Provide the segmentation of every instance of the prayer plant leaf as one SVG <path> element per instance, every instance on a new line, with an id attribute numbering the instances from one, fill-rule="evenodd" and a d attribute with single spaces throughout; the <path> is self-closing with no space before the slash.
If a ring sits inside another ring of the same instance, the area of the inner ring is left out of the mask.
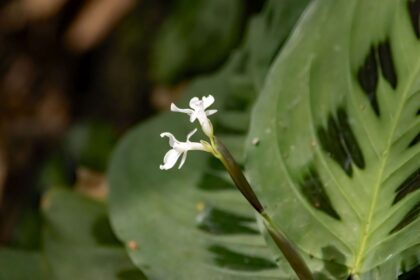
<path id="1" fill-rule="evenodd" d="M 169 148 L 167 139 L 159 139 L 159 133 L 169 131 L 179 140 L 185 141 L 185 137 L 197 124 L 191 125 L 186 116 L 174 113 L 165 113 L 138 126 L 125 136 L 114 152 L 109 170 L 110 196 L 110 213 L 112 225 L 119 239 L 128 244 L 139 244 L 137 249 L 128 249 L 132 261 L 143 270 L 150 280 L 193 279 L 208 280 L 253 279 L 284 279 L 289 274 L 279 269 L 259 230 L 254 212 L 233 185 L 218 160 L 202 152 L 189 152 L 186 163 L 181 170 L 173 169 L 166 171 L 159 170 L 159 166 Z M 243 47 L 236 51 L 225 66 L 214 75 L 193 81 L 183 99 L 175 104 L 184 108 L 191 97 L 212 94 L 216 100 L 212 108 L 219 110 L 217 114 L 210 116 L 217 134 L 231 150 L 237 159 L 243 160 L 243 146 L 248 125 L 251 106 L 262 83 L 261 79 L 265 74 L 276 52 L 307 2 L 306 0 L 280 1 L 267 1 L 262 15 L 252 19 Z M 190 141 L 197 141 L 204 138 L 197 133 Z M 257 48 L 259 42 L 267 47 Z"/>
<path id="2" fill-rule="evenodd" d="M 355 279 L 396 279 L 399 274 L 420 263 L 420 69 L 420 0 L 373 0 L 346 1 L 326 0 L 315 1 L 309 6 L 290 39 L 272 66 L 263 91 L 253 111 L 249 140 L 258 139 L 259 144 L 247 146 L 248 167 L 253 185 L 260 189 L 259 193 L 275 222 L 295 242 L 310 264 L 316 259 L 333 262 L 344 267 L 344 271 Z"/>

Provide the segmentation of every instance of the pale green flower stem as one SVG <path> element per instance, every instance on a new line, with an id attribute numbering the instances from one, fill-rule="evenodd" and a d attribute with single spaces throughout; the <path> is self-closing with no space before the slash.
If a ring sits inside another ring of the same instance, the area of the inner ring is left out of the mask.
<path id="1" fill-rule="evenodd" d="M 297 275 L 300 280 L 312 280 L 314 279 L 308 267 L 293 244 L 289 241 L 281 230 L 276 227 L 255 194 L 240 168 L 230 153 L 220 140 L 214 136 L 210 138 L 213 155 L 219 159 L 225 167 L 235 184 L 239 190 L 247 200 L 260 215 L 269 234 L 288 262 Z"/>

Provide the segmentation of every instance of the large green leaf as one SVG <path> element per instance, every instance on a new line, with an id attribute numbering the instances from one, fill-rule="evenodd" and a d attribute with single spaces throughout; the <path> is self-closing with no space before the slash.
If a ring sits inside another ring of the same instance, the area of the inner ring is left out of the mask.
<path id="1" fill-rule="evenodd" d="M 261 195 L 275 221 L 297 245 L 310 263 L 315 259 L 327 260 L 342 266 L 342 273 L 336 278 L 346 278 L 348 274 L 365 279 L 394 279 L 402 272 L 420 263 L 420 147 L 419 143 L 420 117 L 420 1 L 406 0 L 333 1 L 326 0 L 313 2 L 273 66 L 254 111 L 249 139 L 259 139 L 259 145 L 248 147 L 249 168 L 253 182 L 261 189 Z"/>
<path id="2" fill-rule="evenodd" d="M 135 264 L 142 269 L 150 280 L 164 279 L 283 279 L 288 272 L 279 270 L 258 229 L 253 210 L 230 182 L 220 163 L 204 154 L 190 153 L 187 162 L 182 170 L 160 171 L 159 166 L 168 147 L 167 141 L 159 138 L 159 134 L 164 131 L 171 131 L 180 141 L 192 128 L 185 116 L 172 113 L 168 113 L 150 120 L 132 130 L 119 144 L 114 154 L 109 171 L 111 220 L 118 237 L 126 243 L 134 242 L 139 245 L 139 250 L 129 250 L 130 255 Z M 306 3 L 306 0 L 294 1 L 269 1 L 262 16 L 253 19 L 243 47 L 234 54 L 224 68 L 212 76 L 194 81 L 179 104 L 184 106 L 192 96 L 202 96 L 211 93 L 216 97 L 215 108 L 219 109 L 219 113 L 212 117 L 216 130 L 238 159 L 243 159 L 243 144 L 248 125 L 250 108 L 264 77 L 275 54 Z M 262 44 L 263 48 L 257 48 L 258 42 Z"/>

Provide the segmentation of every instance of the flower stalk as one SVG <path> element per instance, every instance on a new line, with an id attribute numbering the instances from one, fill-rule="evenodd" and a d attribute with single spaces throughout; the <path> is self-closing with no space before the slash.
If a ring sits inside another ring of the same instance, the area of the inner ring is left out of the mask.
<path id="1" fill-rule="evenodd" d="M 264 209 L 241 170 L 240 168 L 229 151 L 217 137 L 214 137 L 216 150 L 218 153 L 217 157 L 222 163 L 228 172 L 235 184 L 238 189 L 253 207 L 258 213 L 262 214 L 264 211 Z"/>
<path id="2" fill-rule="evenodd" d="M 308 267 L 293 244 L 289 241 L 281 230 L 277 228 L 259 200 L 240 168 L 231 154 L 221 141 L 214 135 L 212 123 L 207 117 L 213 115 L 218 110 L 207 110 L 208 107 L 214 103 L 214 97 L 210 95 L 201 99 L 196 97 L 192 98 L 189 104 L 191 108 L 184 109 L 178 108 L 175 104 L 171 104 L 171 111 L 183 113 L 187 114 L 190 118 L 190 122 L 198 121 L 204 134 L 209 138 L 210 142 L 202 140 L 199 142 L 192 142 L 188 139 L 197 131 L 195 130 L 188 134 L 186 142 L 179 142 L 173 135 L 168 132 L 162 133 L 160 137 L 168 137 L 170 145 L 172 149 L 167 152 L 164 158 L 164 164 L 159 167 L 165 170 L 172 168 L 178 159 L 182 155 L 181 162 L 179 168 L 181 168 L 186 159 L 187 152 L 190 150 L 202 150 L 210 153 L 221 161 L 238 189 L 246 199 L 258 213 L 261 217 L 268 232 L 276 245 L 281 251 L 300 280 L 312 280 L 314 279 Z"/>
<path id="3" fill-rule="evenodd" d="M 215 146 L 218 153 L 217 157 L 222 162 L 238 189 L 244 196 L 247 200 L 260 215 L 269 234 L 278 248 L 279 248 L 288 262 L 299 278 L 301 280 L 313 280 L 313 277 L 309 269 L 297 250 L 287 238 L 281 230 L 276 227 L 262 205 L 236 162 L 228 150 L 218 138 L 214 137 Z"/>
<path id="4" fill-rule="evenodd" d="M 279 248 L 290 265 L 295 272 L 299 279 L 304 280 L 312 280 L 314 279 L 311 272 L 297 250 L 293 245 L 285 236 L 283 232 L 275 226 L 275 225 L 265 211 L 261 215 L 264 220 L 264 224 L 269 234 L 277 246 Z"/>

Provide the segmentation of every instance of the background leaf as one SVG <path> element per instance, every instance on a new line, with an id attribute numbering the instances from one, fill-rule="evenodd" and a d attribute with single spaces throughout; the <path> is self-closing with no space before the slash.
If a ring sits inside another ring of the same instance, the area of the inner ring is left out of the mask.
<path id="1" fill-rule="evenodd" d="M 112 232 L 107 216 L 105 204 L 91 199 L 69 190 L 59 189 L 53 189 L 46 194 L 43 200 L 43 245 L 40 251 L 28 251 L 4 248 L 0 249 L 0 262 L 2 266 L 0 273 L 0 279 L 10 280 L 31 279 L 52 279 L 56 280 L 74 279 L 89 280 L 93 279 L 138 280 L 147 279 L 130 261 L 125 250 Z"/>
<path id="2" fill-rule="evenodd" d="M 189 74 L 213 69 L 221 64 L 227 57 L 228 53 L 237 42 L 240 37 L 241 25 L 244 12 L 242 2 L 238 0 L 225 1 L 221 0 L 205 1 L 207 0 L 177 0 L 172 15 L 164 23 L 155 42 L 154 52 L 152 60 L 152 75 L 158 81 L 165 83 L 173 83 L 186 74 Z M 219 23 L 221 18 L 223 18 L 223 24 Z"/>
<path id="3" fill-rule="evenodd" d="M 42 280 L 47 279 L 47 265 L 43 257 L 40 253 L 21 250 L 1 248 L 0 251 L 0 260 L 1 264 L 0 277 L 1 280 L 6 280 L 10 279 L 17 280 L 23 280 L 27 279 Z"/>
<path id="4" fill-rule="evenodd" d="M 365 279 L 396 279 L 399 274 L 420 263 L 419 175 L 420 147 L 418 143 L 420 124 L 419 114 L 420 94 L 420 47 L 418 18 L 420 13 L 418 1 L 316 1 L 308 8 L 287 44 L 274 63 L 261 96 L 253 113 L 250 139 L 259 139 L 259 146 L 248 145 L 249 170 L 253 181 L 262 189 L 261 195 L 275 221 L 306 255 L 308 263 L 319 258 L 341 268 L 342 274 L 335 272 L 330 277 L 346 278 L 349 273 Z M 327 277 L 330 273 L 326 262 L 324 271 L 318 277 Z"/>
<path id="5" fill-rule="evenodd" d="M 52 279 L 119 279 L 146 279 L 141 272 L 131 264 L 124 249 L 114 235 L 110 227 L 104 204 L 76 193 L 64 190 L 52 190 L 45 196 L 43 203 L 43 210 L 46 223 L 44 231 L 44 247 L 45 255 L 51 270 Z"/>

